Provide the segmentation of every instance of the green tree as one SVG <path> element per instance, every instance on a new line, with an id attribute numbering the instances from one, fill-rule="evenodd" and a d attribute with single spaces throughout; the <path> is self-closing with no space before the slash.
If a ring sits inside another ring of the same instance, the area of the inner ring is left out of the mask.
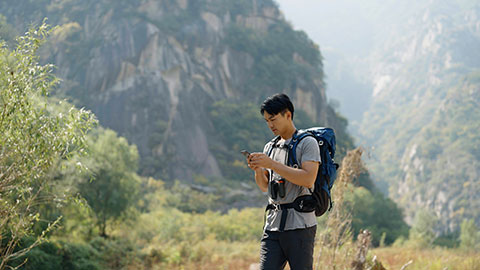
<path id="1" fill-rule="evenodd" d="M 359 187 L 354 190 L 352 198 L 350 200 L 350 206 L 352 209 L 352 229 L 355 234 L 361 230 L 368 229 L 372 234 L 372 243 L 377 247 L 380 243 L 383 237 L 384 244 L 391 244 L 400 236 L 406 237 L 408 234 L 408 226 L 403 220 L 403 216 L 401 211 L 395 203 L 379 192 L 372 192 L 363 187 Z"/>
<path id="2" fill-rule="evenodd" d="M 428 211 L 424 209 L 420 209 L 416 214 L 413 225 L 409 233 L 409 240 L 410 244 L 420 247 L 426 247 L 431 246 L 436 238 L 435 230 L 438 223 L 438 218 L 434 215 Z"/>
<path id="3" fill-rule="evenodd" d="M 19 250 L 15 248 L 21 239 L 28 235 L 32 234 L 32 228 L 36 221 L 40 219 L 40 215 L 35 206 L 44 202 L 46 198 L 39 198 L 39 194 L 52 184 L 48 174 L 52 167 L 59 159 L 71 156 L 75 152 L 83 152 L 85 132 L 90 129 L 95 122 L 93 115 L 89 112 L 76 109 L 72 106 L 64 103 L 62 106 L 56 105 L 47 97 L 49 90 L 59 82 L 52 74 L 53 65 L 39 65 L 36 53 L 40 46 L 44 41 L 49 31 L 47 25 L 43 24 L 39 28 L 30 30 L 23 36 L 16 39 L 17 45 L 13 50 L 9 50 L 4 43 L 0 43 L 0 215 L 0 269 L 6 268 L 8 262 L 25 254 L 33 247 L 39 244 L 48 230 L 52 229 L 54 223 L 49 225 L 33 243 L 23 247 Z"/>
<path id="4" fill-rule="evenodd" d="M 97 225 L 100 230 L 100 235 L 106 237 L 107 222 L 119 219 L 126 210 L 138 200 L 138 191 L 140 187 L 140 180 L 136 172 L 138 168 L 138 152 L 135 145 L 129 145 L 126 139 L 118 136 L 113 130 L 105 130 L 100 128 L 89 134 L 88 144 L 90 157 L 86 162 L 91 172 L 83 176 L 78 186 L 80 194 L 85 198 L 95 215 Z"/>
<path id="5" fill-rule="evenodd" d="M 469 219 L 467 220 L 463 220 L 462 225 L 461 223 L 460 242 L 460 247 L 467 250 L 479 250 L 480 248 L 480 231 L 478 227 L 476 225 L 473 219 Z"/>

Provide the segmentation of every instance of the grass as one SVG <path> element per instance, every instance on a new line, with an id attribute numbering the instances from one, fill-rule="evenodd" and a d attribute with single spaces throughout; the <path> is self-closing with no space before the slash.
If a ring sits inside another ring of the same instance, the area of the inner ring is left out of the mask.
<path id="1" fill-rule="evenodd" d="M 458 249 L 448 249 L 435 247 L 428 249 L 419 249 L 404 247 L 385 247 L 370 250 L 368 258 L 370 262 L 375 255 L 378 261 L 388 270 L 399 270 L 410 261 L 413 262 L 403 269 L 405 270 L 480 270 L 480 252 L 465 252 Z M 150 269 L 154 270 L 158 269 L 185 270 L 249 270 L 250 266 L 259 262 L 259 252 L 260 242 L 251 242 L 247 243 L 241 242 L 204 242 L 204 247 L 209 250 L 208 255 L 200 260 L 184 262 L 179 264 L 161 263 L 153 265 Z M 322 250 L 324 259 L 320 259 L 315 255 L 314 269 L 337 269 L 335 270 L 351 269 L 351 263 L 353 256 L 344 257 L 336 255 L 335 260 L 331 260 L 335 251 L 322 249 L 321 249 L 319 240 L 314 252 L 317 256 L 320 250 Z M 329 264 L 323 264 L 326 260 L 325 256 L 329 256 Z M 290 269 L 287 264 L 286 270 Z M 342 252 L 337 249 L 337 253 Z"/>
<path id="2" fill-rule="evenodd" d="M 240 242 L 220 241 L 213 239 L 206 239 L 193 245 L 184 247 L 178 250 L 177 257 L 170 255 L 168 260 L 160 262 L 154 262 L 150 265 L 131 265 L 128 269 L 142 269 L 161 270 L 165 269 L 174 270 L 226 270 L 249 269 L 251 264 L 258 263 L 260 247 L 260 242 L 254 241 Z"/>
<path id="3" fill-rule="evenodd" d="M 386 247 L 384 248 L 378 248 L 370 251 L 370 256 L 376 255 L 378 260 L 382 263 L 385 268 L 389 270 L 391 269 L 400 270 L 402 266 L 406 264 L 411 260 L 413 262 L 404 269 L 407 270 L 480 270 L 480 251 L 472 252 L 467 252 L 457 249 L 449 249 L 437 247 L 426 249 L 421 249 L 402 247 Z"/>

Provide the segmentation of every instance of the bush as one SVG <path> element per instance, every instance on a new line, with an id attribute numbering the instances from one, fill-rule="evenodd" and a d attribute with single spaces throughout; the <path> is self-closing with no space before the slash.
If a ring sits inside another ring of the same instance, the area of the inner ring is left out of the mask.
<path id="1" fill-rule="evenodd" d="M 414 223 L 409 233 L 409 237 L 408 244 L 412 246 L 420 248 L 431 247 L 433 244 L 436 238 L 435 230 L 438 223 L 437 218 L 435 215 L 424 209 L 420 209 L 415 216 Z"/>
<path id="2" fill-rule="evenodd" d="M 476 250 L 476 251 L 480 250 L 480 231 L 478 227 L 476 225 L 474 220 L 472 219 L 467 219 L 469 220 L 464 220 L 461 225 L 461 230 L 459 239 L 460 241 L 460 247 L 463 249 L 473 251 L 471 250 Z"/>
<path id="3" fill-rule="evenodd" d="M 403 220 L 402 212 L 392 200 L 384 197 L 384 195 L 379 192 L 371 192 L 365 188 L 359 187 L 353 191 L 353 196 L 349 197 L 349 208 L 351 208 L 352 214 L 352 229 L 355 235 L 361 230 L 368 229 L 372 234 L 372 244 L 375 246 L 379 246 L 383 234 L 384 244 L 390 245 L 399 237 L 408 237 L 408 226 Z"/>
<path id="4" fill-rule="evenodd" d="M 41 193 L 51 186 L 52 182 L 49 174 L 59 159 L 70 157 L 75 152 L 80 153 L 84 152 L 84 145 L 85 133 L 95 124 L 94 115 L 82 109 L 78 110 L 67 103 L 55 103 L 47 97 L 50 90 L 55 87 L 58 81 L 52 74 L 53 65 L 39 65 L 36 53 L 40 46 L 45 40 L 49 32 L 48 25 L 44 24 L 37 29 L 31 29 L 23 36 L 18 38 L 16 48 L 11 51 L 0 41 L 0 162 L 0 212 L 2 216 L 0 223 L 0 232 L 2 237 L 6 232 L 10 232 L 10 242 L 0 246 L 0 270 L 11 259 L 22 255 L 41 240 L 33 242 L 31 246 L 23 246 L 25 250 L 17 250 L 17 254 L 10 253 L 17 244 L 19 240 L 32 233 L 32 227 L 40 220 L 39 205 L 43 204 L 49 197 Z M 55 226 L 56 222 L 52 222 L 41 234 L 45 234 Z M 42 257 L 48 261 L 48 255 Z"/>
<path id="5" fill-rule="evenodd" d="M 10 267 L 16 267 L 23 264 L 22 269 L 27 270 L 57 270 L 61 269 L 76 270 L 97 270 L 102 269 L 100 266 L 99 255 L 97 251 L 87 244 L 80 244 L 60 242 L 51 241 L 49 242 L 45 242 L 35 247 L 25 255 L 11 262 Z M 22 240 L 19 249 L 30 246 L 34 242 L 34 238 L 29 237 Z"/>

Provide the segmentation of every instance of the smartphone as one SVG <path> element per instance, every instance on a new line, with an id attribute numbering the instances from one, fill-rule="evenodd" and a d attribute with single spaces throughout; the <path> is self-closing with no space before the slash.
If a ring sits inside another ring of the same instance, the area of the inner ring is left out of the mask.
<path id="1" fill-rule="evenodd" d="M 241 150 L 241 152 L 247 159 L 249 157 L 250 153 L 249 152 L 245 150 Z"/>

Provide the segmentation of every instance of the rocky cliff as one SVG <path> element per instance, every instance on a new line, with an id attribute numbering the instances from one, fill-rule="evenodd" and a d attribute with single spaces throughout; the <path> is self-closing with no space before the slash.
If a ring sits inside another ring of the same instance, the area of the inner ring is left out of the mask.
<path id="1" fill-rule="evenodd" d="M 54 94 L 72 99 L 77 105 L 89 108 L 98 116 L 101 124 L 115 130 L 137 145 L 142 158 L 142 173 L 167 180 L 190 180 L 196 175 L 220 177 L 224 175 L 217 156 L 212 151 L 212 145 L 223 143 L 216 140 L 210 105 L 222 100 L 232 103 L 249 103 L 258 106 L 265 97 L 277 92 L 286 92 L 293 98 L 296 108 L 316 124 L 332 126 L 343 131 L 346 123 L 338 118 L 326 101 L 321 58 L 318 48 L 304 33 L 293 31 L 272 0 L 254 0 L 232 1 L 206 0 L 76 1 L 41 1 L 21 0 L 12 5 L 4 2 L 0 6 L 0 13 L 6 16 L 8 24 L 21 31 L 31 22 L 38 23 L 46 16 L 50 25 L 60 25 L 53 32 L 43 58 L 57 66 L 57 75 L 64 81 Z"/>
<path id="2" fill-rule="evenodd" d="M 480 67 L 480 5 L 471 1 L 447 1 L 439 0 L 426 3 L 412 3 L 409 9 L 398 9 L 401 15 L 395 15 L 403 22 L 396 25 L 391 25 L 388 32 L 383 33 L 383 42 L 378 44 L 374 54 L 370 56 L 373 87 L 372 104 L 364 116 L 361 131 L 365 143 L 374 147 L 370 168 L 378 181 L 388 183 L 391 196 L 405 209 L 408 222 L 413 222 L 415 214 L 421 208 L 427 209 L 436 215 L 439 221 L 437 231 L 450 232 L 458 230 L 462 219 L 473 218 L 480 222 L 478 203 L 480 199 L 478 191 L 480 173 L 478 143 L 479 138 L 477 129 L 480 118 L 479 99 L 480 82 L 478 79 Z"/>

